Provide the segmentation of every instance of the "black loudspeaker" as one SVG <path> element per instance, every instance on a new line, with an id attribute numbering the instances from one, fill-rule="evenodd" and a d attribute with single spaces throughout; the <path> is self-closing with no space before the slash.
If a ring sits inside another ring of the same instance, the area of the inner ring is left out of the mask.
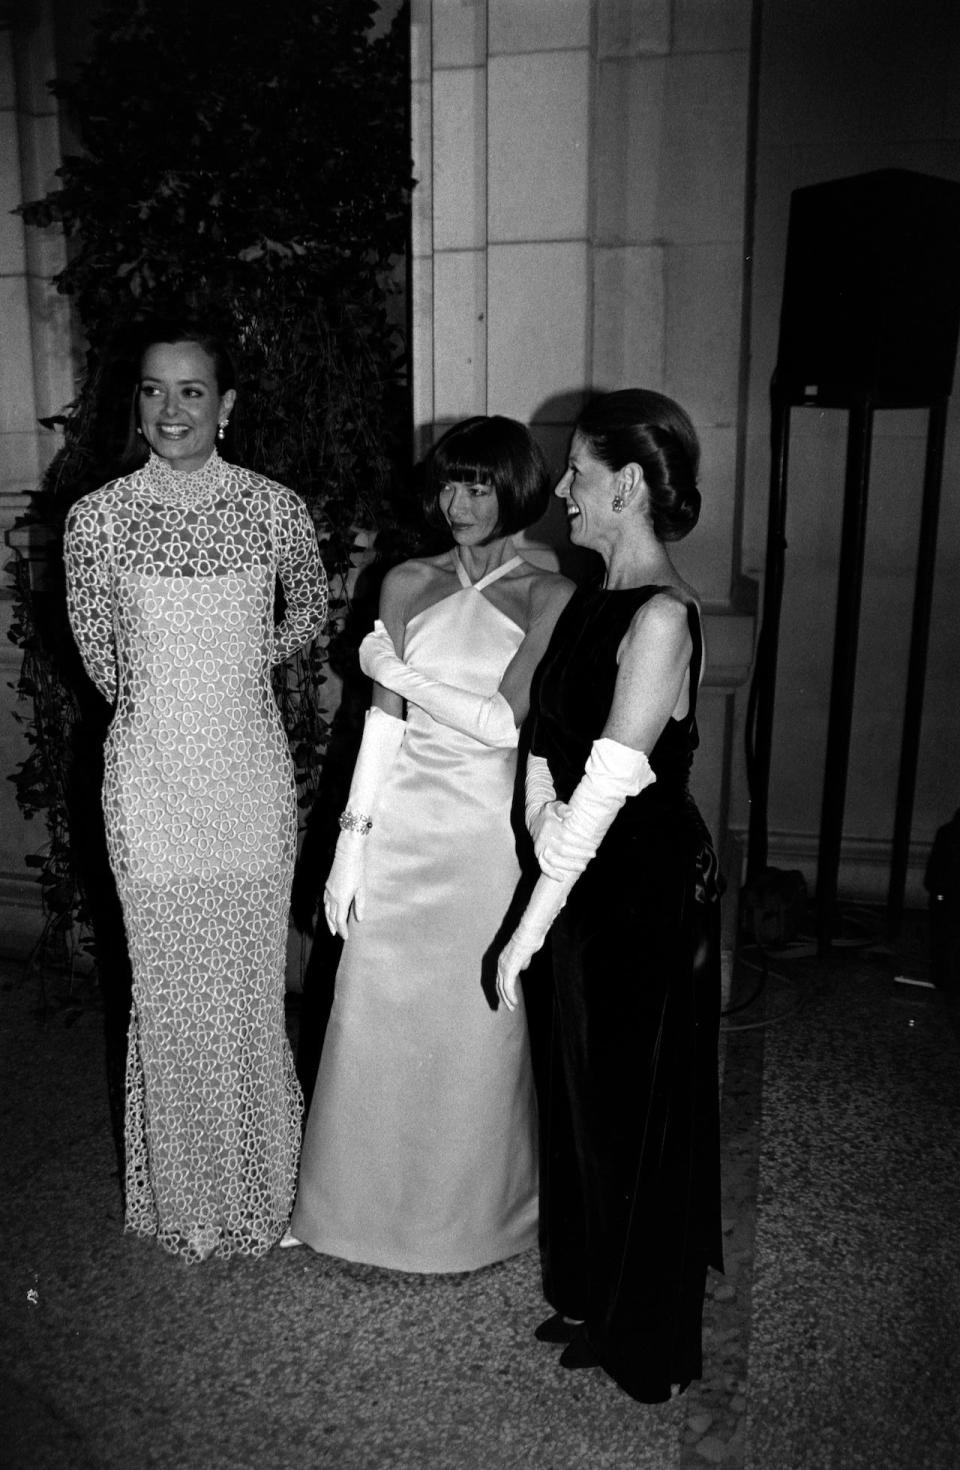
<path id="1" fill-rule="evenodd" d="M 888 169 L 794 190 L 791 203 L 775 389 L 792 401 L 843 407 L 855 398 L 869 397 L 877 407 L 924 406 L 951 393 L 960 319 L 960 184 L 906 170 Z"/>

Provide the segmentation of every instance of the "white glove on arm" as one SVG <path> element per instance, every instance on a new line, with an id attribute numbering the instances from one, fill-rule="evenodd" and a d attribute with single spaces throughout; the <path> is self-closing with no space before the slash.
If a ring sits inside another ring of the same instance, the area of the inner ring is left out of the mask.
<path id="1" fill-rule="evenodd" d="M 582 778 L 560 820 L 549 823 L 543 830 L 545 857 L 540 858 L 542 873 L 516 930 L 499 957 L 497 969 L 497 991 L 509 1011 L 517 1006 L 519 976 L 542 946 L 551 927 L 578 878 L 587 865 L 628 796 L 635 795 L 656 779 L 645 754 L 617 742 L 602 738 L 594 742 Z M 542 782 L 543 772 L 536 773 L 535 784 Z"/>
<path id="2" fill-rule="evenodd" d="M 347 806 L 340 819 L 341 832 L 336 845 L 334 860 L 325 885 L 323 903 L 325 918 L 330 932 L 347 939 L 347 922 L 351 907 L 358 922 L 363 917 L 364 895 L 364 847 L 376 810 L 381 787 L 394 762 L 403 740 L 405 722 L 374 706 L 366 714 L 363 736 L 352 777 Z"/>
<path id="3" fill-rule="evenodd" d="M 568 808 L 566 803 L 558 801 L 548 762 L 545 758 L 531 753 L 527 758 L 525 774 L 525 823 L 532 839 L 536 857 L 542 868 L 542 853 L 554 829 L 560 826 Z"/>
<path id="4" fill-rule="evenodd" d="M 500 954 L 497 965 L 497 991 L 500 998 L 510 1012 L 517 1008 L 519 976 L 542 946 L 552 924 L 562 908 L 579 874 L 572 874 L 560 881 L 543 875 L 538 879 L 532 895 L 514 933 Z"/>
<path id="5" fill-rule="evenodd" d="M 437 721 L 472 737 L 486 745 L 498 748 L 516 748 L 519 734 L 511 707 L 500 693 L 484 696 L 430 678 L 413 669 L 398 656 L 385 625 L 378 618 L 372 632 L 365 637 L 360 646 L 360 664 L 363 672 L 380 684 L 422 709 Z"/>
<path id="6" fill-rule="evenodd" d="M 582 777 L 562 815 L 562 820 L 544 823 L 538 849 L 535 838 L 535 848 L 542 872 L 560 880 L 568 874 L 579 875 L 594 856 L 602 840 L 627 798 L 635 795 L 657 780 L 645 754 L 613 740 L 602 737 L 593 743 Z"/>

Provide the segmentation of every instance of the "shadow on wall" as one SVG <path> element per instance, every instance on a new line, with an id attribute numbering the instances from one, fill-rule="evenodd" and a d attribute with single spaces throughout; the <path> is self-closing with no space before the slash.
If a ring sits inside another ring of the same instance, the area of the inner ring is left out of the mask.
<path id="1" fill-rule="evenodd" d="M 515 539 L 533 563 L 561 572 L 575 582 L 581 583 L 599 574 L 602 569 L 601 559 L 592 551 L 570 546 L 567 520 L 562 503 L 552 495 L 545 515 Z M 586 388 L 570 388 L 543 400 L 532 416 L 530 427 L 545 453 L 554 483 L 558 483 L 564 472 L 573 426 L 586 402 L 593 396 L 593 390 Z"/>

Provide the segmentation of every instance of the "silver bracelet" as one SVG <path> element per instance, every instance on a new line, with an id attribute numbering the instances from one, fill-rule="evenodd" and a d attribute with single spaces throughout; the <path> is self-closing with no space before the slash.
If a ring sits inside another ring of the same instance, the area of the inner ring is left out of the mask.
<path id="1" fill-rule="evenodd" d="M 339 817 L 339 825 L 341 830 L 355 832 L 362 836 L 366 836 L 372 828 L 373 824 L 371 817 L 355 812 L 347 807 Z"/>

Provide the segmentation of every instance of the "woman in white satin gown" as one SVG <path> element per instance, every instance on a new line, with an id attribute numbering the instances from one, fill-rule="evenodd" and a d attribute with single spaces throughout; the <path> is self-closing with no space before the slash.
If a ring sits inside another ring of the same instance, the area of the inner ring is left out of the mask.
<path id="1" fill-rule="evenodd" d="M 549 493 L 546 464 L 529 431 L 509 418 L 470 419 L 449 429 L 427 458 L 427 510 L 447 524 L 455 545 L 438 556 L 410 560 L 387 574 L 376 629 L 361 644 L 361 665 L 375 687 L 323 903 L 327 924 L 346 939 L 303 1147 L 297 1201 L 285 1244 L 301 1243 L 342 1258 L 410 1272 L 452 1272 L 480 1268 L 537 1242 L 536 1117 L 525 1012 L 508 1013 L 482 984 L 481 961 L 493 957 L 520 875 L 511 820 L 519 727 L 528 710 L 530 682 L 573 584 L 517 555 L 510 537 L 543 514 Z"/>

